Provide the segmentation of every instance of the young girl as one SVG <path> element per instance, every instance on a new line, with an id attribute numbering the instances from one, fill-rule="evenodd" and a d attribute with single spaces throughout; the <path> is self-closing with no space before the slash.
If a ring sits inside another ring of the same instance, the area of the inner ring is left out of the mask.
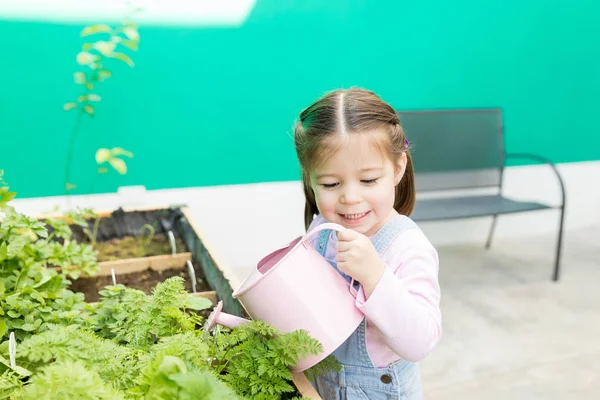
<path id="1" fill-rule="evenodd" d="M 415 204 L 414 173 L 407 142 L 395 110 L 372 92 L 360 89 L 332 91 L 301 112 L 294 134 L 296 150 L 302 170 L 302 178 L 306 200 L 305 225 L 308 231 L 325 222 L 337 223 L 348 229 L 338 233 L 325 230 L 312 244 L 350 283 L 353 278 L 359 293 L 355 304 L 364 314 L 364 319 L 357 329 L 333 354 L 342 365 L 342 371 L 318 376 L 313 384 L 323 399 L 422 399 L 422 391 L 417 362 L 431 352 L 441 337 L 440 287 L 438 281 L 438 254 L 422 232 L 408 217 Z"/>

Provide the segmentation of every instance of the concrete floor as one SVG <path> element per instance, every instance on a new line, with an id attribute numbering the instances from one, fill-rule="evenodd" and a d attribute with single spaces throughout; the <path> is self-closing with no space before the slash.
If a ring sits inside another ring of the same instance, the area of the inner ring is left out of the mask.
<path id="1" fill-rule="evenodd" d="M 575 399 L 600 400 L 600 228 L 589 228 L 583 230 L 566 232 L 561 279 L 557 284 L 550 281 L 555 245 L 554 232 L 546 237 L 497 242 L 488 251 L 476 244 L 439 247 L 444 335 L 438 347 L 420 364 L 426 400 Z"/>

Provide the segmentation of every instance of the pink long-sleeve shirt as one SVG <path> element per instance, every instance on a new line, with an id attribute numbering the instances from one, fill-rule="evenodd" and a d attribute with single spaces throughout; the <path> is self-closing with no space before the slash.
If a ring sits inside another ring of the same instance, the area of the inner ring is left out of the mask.
<path id="1" fill-rule="evenodd" d="M 440 308 L 440 288 L 438 280 L 439 261 L 437 252 L 421 230 L 417 227 L 401 232 L 380 256 L 386 265 L 386 270 L 369 298 L 366 298 L 362 288 L 359 289 L 356 304 L 366 317 L 367 324 L 366 337 L 369 356 L 376 367 L 385 367 L 400 359 L 416 362 L 421 360 L 429 354 L 441 338 L 442 330 L 442 320 Z M 333 232 L 328 236 L 325 258 L 335 261 L 337 237 Z M 322 216 L 318 215 L 310 226 L 309 230 L 322 223 L 326 222 Z"/>

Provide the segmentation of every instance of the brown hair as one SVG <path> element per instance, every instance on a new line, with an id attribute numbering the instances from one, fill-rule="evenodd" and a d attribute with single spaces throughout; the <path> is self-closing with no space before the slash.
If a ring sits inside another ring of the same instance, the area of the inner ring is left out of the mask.
<path id="1" fill-rule="evenodd" d="M 354 88 L 346 90 L 336 90 L 328 93 L 300 113 L 299 120 L 294 129 L 294 138 L 296 151 L 302 171 L 303 188 L 306 200 L 304 218 L 306 230 L 319 210 L 316 204 L 315 196 L 310 184 L 310 171 L 326 159 L 328 154 L 335 150 L 325 143 L 332 135 L 345 133 L 349 134 L 362 133 L 382 128 L 387 134 L 382 146 L 390 160 L 396 162 L 404 151 L 407 155 L 407 163 L 405 172 L 395 191 L 394 209 L 399 213 L 405 215 L 412 213 L 415 202 L 415 191 L 414 174 L 412 160 L 406 145 L 406 139 L 397 114 L 393 108 L 374 93 L 365 89 Z"/>

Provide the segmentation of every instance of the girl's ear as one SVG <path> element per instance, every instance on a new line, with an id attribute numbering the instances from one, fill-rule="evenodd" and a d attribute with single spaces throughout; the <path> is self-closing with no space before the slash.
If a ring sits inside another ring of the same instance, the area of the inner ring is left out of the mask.
<path id="1" fill-rule="evenodd" d="M 395 186 L 399 184 L 405 172 L 407 163 L 407 156 L 406 152 L 403 152 L 395 166 L 395 180 L 394 178 Z"/>

